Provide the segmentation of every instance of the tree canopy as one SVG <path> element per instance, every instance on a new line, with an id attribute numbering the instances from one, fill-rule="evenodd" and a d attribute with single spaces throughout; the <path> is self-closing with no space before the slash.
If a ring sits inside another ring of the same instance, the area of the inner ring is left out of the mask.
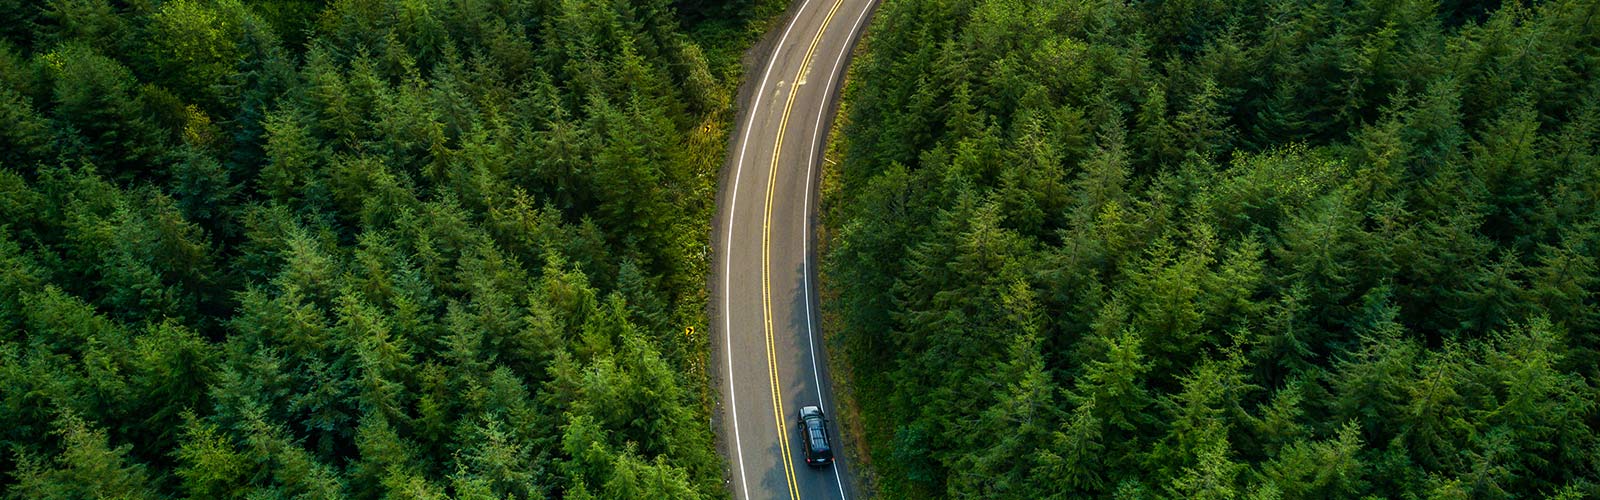
<path id="1" fill-rule="evenodd" d="M 704 321 L 709 222 L 743 49 L 782 6 L 774 2 L 451 0 L 0 0 L 0 249 L 0 477 L 7 498 L 718 498 L 724 495 L 709 416 Z"/>
<path id="2" fill-rule="evenodd" d="M 1600 4 L 1588 1 L 1491 2 L 1246 0 L 1149 2 L 893 0 L 881 7 L 853 67 L 824 194 L 826 312 L 861 401 L 865 441 L 886 498 L 1589 498 L 1600 496 L 1600 33 Z"/>

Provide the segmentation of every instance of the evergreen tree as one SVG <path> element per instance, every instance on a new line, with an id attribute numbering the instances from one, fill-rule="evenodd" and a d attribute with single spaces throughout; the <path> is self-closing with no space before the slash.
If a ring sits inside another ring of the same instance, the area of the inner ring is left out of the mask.
<path id="1" fill-rule="evenodd" d="M 861 428 L 884 494 L 891 497 L 1081 498 L 1508 498 L 1592 494 L 1597 480 L 1591 449 L 1593 405 L 1574 399 L 1596 375 L 1594 252 L 1597 208 L 1596 128 L 1594 6 L 1577 1 L 1471 6 L 1456 2 L 1128 2 L 1022 5 L 1006 0 L 967 2 L 916 0 L 882 6 L 844 92 L 846 116 L 824 178 L 824 311 L 833 311 L 855 395 L 863 401 Z M 1004 294 L 1020 284 L 1037 292 L 1038 337 L 994 334 Z M 963 246 L 975 233 L 992 243 L 980 255 Z"/>

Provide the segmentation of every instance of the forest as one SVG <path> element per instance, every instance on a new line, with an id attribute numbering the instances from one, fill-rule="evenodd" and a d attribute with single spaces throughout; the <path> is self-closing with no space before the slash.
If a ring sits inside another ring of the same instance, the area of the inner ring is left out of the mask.
<path id="1" fill-rule="evenodd" d="M 706 374 L 705 289 L 710 219 L 744 51 L 785 6 L 769 0 L 43 0 L 0 0 L 0 335 L 0 496 L 20 499 L 723 498 L 722 466 L 714 448 Z"/>
<path id="2" fill-rule="evenodd" d="M 1600 498 L 1600 72 L 1600 2 L 1585 0 L 1482 1 L 1444 0 L 1188 0 L 1162 1 L 885 0 L 850 74 L 824 189 L 824 304 L 831 340 L 860 402 L 865 454 L 884 498 L 1106 499 L 1423 499 Z"/>

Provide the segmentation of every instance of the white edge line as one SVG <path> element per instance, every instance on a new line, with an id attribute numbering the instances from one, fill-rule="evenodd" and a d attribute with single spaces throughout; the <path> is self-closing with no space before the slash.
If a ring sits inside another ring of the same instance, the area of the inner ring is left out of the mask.
<path id="1" fill-rule="evenodd" d="M 733 232 L 739 182 L 752 128 L 758 112 L 764 91 L 777 58 L 793 27 L 811 0 L 804 0 L 791 19 L 783 34 L 773 48 L 761 81 L 751 98 L 752 105 L 741 142 L 729 203 L 728 223 L 725 235 L 723 306 L 721 313 L 724 317 L 725 348 L 728 370 L 728 381 L 730 412 L 735 434 L 735 453 L 739 467 L 740 486 L 744 498 L 750 498 L 743 459 L 742 446 L 738 422 L 731 336 L 730 284 Z"/>
<path id="2" fill-rule="evenodd" d="M 873 0 L 867 0 L 837 57 L 830 73 L 826 90 L 813 127 L 814 131 L 807 164 L 806 189 L 806 199 L 804 206 L 803 241 L 810 242 L 811 215 L 810 214 L 813 173 L 821 131 L 820 124 L 828 106 L 829 100 L 827 96 L 831 95 L 838 80 L 842 60 L 852 46 L 857 32 L 867 18 L 866 14 L 873 4 Z M 807 248 L 803 255 L 803 275 L 808 344 L 819 405 L 823 405 L 823 395 L 819 372 L 817 368 L 814 329 L 812 318 L 812 287 L 809 279 L 811 270 L 810 260 L 811 248 Z M 841 500 L 847 498 L 836 460 L 830 464 L 835 477 Z"/>

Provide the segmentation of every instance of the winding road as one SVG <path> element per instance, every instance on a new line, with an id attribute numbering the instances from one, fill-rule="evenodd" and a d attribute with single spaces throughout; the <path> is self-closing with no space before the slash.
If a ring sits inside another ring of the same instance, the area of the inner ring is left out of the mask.
<path id="1" fill-rule="evenodd" d="M 850 463 L 842 452 L 846 438 L 835 421 L 827 426 L 838 458 L 831 466 L 812 470 L 805 463 L 796 422 L 799 407 L 818 404 L 832 418 L 834 408 L 817 314 L 811 234 L 818 168 L 838 89 L 850 49 L 874 7 L 874 0 L 800 0 L 764 63 L 752 76 L 757 85 L 746 90 L 749 95 L 723 176 L 717 218 L 715 275 L 712 283 L 716 350 L 714 360 L 719 364 L 720 438 L 730 471 L 730 490 L 736 499 L 855 499 Z"/>

